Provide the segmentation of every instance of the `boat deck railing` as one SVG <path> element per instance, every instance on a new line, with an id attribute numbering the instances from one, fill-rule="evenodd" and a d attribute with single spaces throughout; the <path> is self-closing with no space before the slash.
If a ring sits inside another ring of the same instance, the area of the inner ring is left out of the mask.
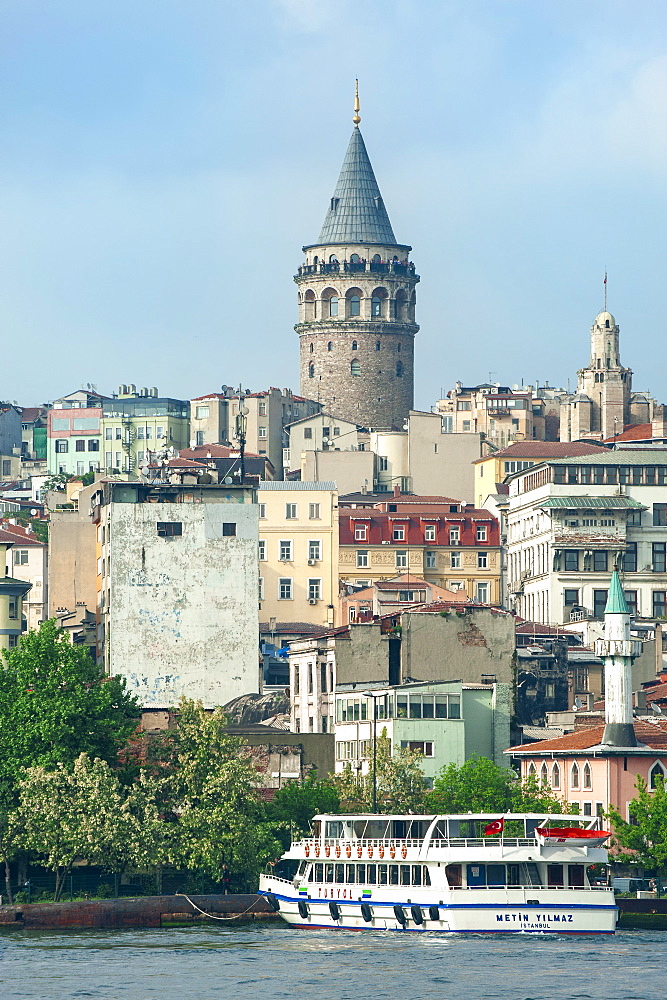
<path id="1" fill-rule="evenodd" d="M 423 849 L 424 839 L 363 839 L 351 840 L 307 838 L 294 843 L 292 847 L 307 849 L 309 857 L 313 855 L 331 857 L 358 856 L 360 850 L 364 856 L 370 849 L 374 852 L 381 849 L 386 853 L 392 850 L 399 852 L 404 848 L 411 851 Z M 538 849 L 539 845 L 535 837 L 506 837 L 490 836 L 482 838 L 465 838 L 431 839 L 428 843 L 428 850 L 441 850 L 453 848 L 469 848 L 526 847 Z"/>

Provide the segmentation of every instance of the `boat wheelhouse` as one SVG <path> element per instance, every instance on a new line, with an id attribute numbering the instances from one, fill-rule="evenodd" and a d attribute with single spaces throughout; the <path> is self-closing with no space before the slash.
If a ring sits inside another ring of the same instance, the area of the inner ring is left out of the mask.
<path id="1" fill-rule="evenodd" d="M 606 849 L 602 846 L 609 833 L 601 828 L 599 819 L 579 816 L 511 813 L 503 816 L 482 814 L 440 815 L 316 815 L 310 836 L 292 844 L 272 873 L 260 877 L 260 892 L 290 925 L 301 927 L 461 932 L 615 933 L 617 909 L 609 880 Z"/>

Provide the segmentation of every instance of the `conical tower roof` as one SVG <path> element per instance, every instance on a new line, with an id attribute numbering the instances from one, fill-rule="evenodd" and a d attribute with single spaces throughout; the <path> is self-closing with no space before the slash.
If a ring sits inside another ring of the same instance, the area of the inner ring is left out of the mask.
<path id="1" fill-rule="evenodd" d="M 614 570 L 611 578 L 607 601 L 604 614 L 629 614 L 629 609 L 625 597 L 618 571 Z"/>
<path id="2" fill-rule="evenodd" d="M 356 243 L 397 244 L 392 228 L 368 155 L 360 129 L 355 127 L 351 137 L 332 200 L 319 237 L 318 244 Z"/>

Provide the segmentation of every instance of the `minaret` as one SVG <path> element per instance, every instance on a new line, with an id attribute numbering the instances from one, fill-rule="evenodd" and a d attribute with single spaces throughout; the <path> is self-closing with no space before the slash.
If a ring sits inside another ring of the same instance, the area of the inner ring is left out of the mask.
<path id="1" fill-rule="evenodd" d="M 413 366 L 414 338 L 419 328 L 415 321 L 415 289 L 419 278 L 409 257 L 411 246 L 397 243 L 360 131 L 359 98 L 356 90 L 353 122 L 354 128 L 333 196 L 330 201 L 318 242 L 304 247 L 305 261 L 294 278 L 298 286 L 299 320 L 295 328 L 300 338 L 301 394 L 320 401 L 326 411 L 369 428 L 401 428 L 413 404 L 414 382 Z"/>
<path id="2" fill-rule="evenodd" d="M 618 572 L 614 571 L 611 578 L 604 618 L 604 639 L 596 640 L 596 655 L 603 659 L 605 670 L 605 727 L 601 744 L 617 747 L 633 747 L 637 745 L 633 723 L 632 686 L 632 662 L 642 652 L 642 643 L 630 638 L 630 616 Z"/>

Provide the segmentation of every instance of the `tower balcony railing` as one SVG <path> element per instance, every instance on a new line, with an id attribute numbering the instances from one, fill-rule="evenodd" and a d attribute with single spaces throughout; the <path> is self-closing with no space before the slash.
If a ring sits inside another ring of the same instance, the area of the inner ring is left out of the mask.
<path id="1" fill-rule="evenodd" d="M 298 268 L 296 277 L 303 277 L 314 275 L 337 273 L 357 274 L 362 273 L 372 273 L 406 275 L 415 275 L 415 264 L 410 261 L 372 261 L 360 260 L 358 261 L 345 261 L 341 262 L 335 261 L 306 265 L 302 265 Z"/>

